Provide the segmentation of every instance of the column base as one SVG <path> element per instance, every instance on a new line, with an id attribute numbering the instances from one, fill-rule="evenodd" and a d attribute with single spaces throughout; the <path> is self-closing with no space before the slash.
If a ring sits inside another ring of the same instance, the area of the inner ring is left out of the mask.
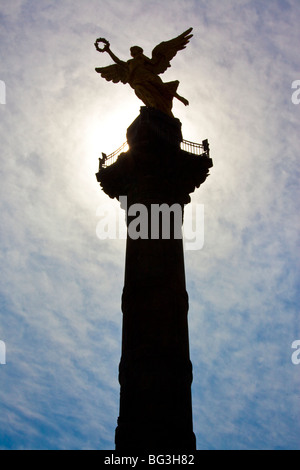
<path id="1" fill-rule="evenodd" d="M 119 419 L 115 435 L 116 451 L 122 453 L 126 452 L 149 453 L 155 453 L 186 454 L 196 452 L 196 438 L 194 433 L 189 429 L 184 429 L 180 426 L 176 425 L 176 421 L 165 423 L 158 422 L 151 425 L 147 424 L 143 425 L 132 422 L 130 423 L 123 422 Z"/>

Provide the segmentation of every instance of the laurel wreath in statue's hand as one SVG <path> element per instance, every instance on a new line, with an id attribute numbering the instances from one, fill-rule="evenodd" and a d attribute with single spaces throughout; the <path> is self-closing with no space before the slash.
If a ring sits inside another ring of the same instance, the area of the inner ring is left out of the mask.
<path id="1" fill-rule="evenodd" d="M 98 38 L 94 44 L 97 51 L 102 52 L 104 52 L 108 50 L 110 45 L 109 41 L 108 41 L 104 38 Z M 99 45 L 97 45 L 101 42 L 105 44 L 106 45 L 102 48 L 99 48 Z"/>

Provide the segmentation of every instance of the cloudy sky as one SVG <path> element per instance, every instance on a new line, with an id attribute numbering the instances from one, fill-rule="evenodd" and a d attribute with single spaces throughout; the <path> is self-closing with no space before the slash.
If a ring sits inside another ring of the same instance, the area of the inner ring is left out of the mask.
<path id="1" fill-rule="evenodd" d="M 292 82 L 299 80 L 300 0 L 0 0 L 0 79 L 7 90 L 0 103 L 1 166 L 0 285 L 0 339 L 6 343 L 6 365 L 0 365 L 0 449 L 113 449 L 119 402 L 118 365 L 120 357 L 121 321 L 120 301 L 123 284 L 125 240 L 100 240 L 96 235 L 99 207 L 118 212 L 118 205 L 99 189 L 95 178 L 100 152 L 110 153 L 125 141 L 126 131 L 142 105 L 128 85 L 107 83 L 93 69 L 111 63 L 109 56 L 96 52 L 93 43 L 99 35 L 108 39 L 115 54 L 127 61 L 130 47 L 138 43 L 149 57 L 155 45 L 193 27 L 194 36 L 186 50 L 179 53 L 162 79 L 180 81 L 179 93 L 190 101 L 189 108 L 176 101 L 173 114 L 181 120 L 184 139 L 200 142 L 208 137 L 215 166 L 206 182 L 193 196 L 193 204 L 205 205 L 205 242 L 202 250 L 185 252 L 186 272 L 190 304 L 189 320 L 191 356 L 194 368 L 193 398 L 194 424 L 198 449 L 300 449 L 300 366 L 292 363 L 292 342 L 300 338 L 299 311 L 299 133 L 300 105 L 292 103 Z"/>

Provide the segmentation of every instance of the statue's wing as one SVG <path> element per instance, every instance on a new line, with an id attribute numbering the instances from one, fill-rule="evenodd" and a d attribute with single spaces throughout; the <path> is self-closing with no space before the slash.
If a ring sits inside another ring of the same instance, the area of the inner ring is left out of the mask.
<path id="1" fill-rule="evenodd" d="M 127 62 L 123 62 L 119 64 L 115 64 L 108 66 L 104 67 L 95 69 L 97 73 L 100 73 L 102 77 L 106 79 L 107 81 L 111 81 L 115 83 L 121 82 L 125 84 L 128 83 L 128 67 L 126 63 Z"/>
<path id="2" fill-rule="evenodd" d="M 193 28 L 189 28 L 189 29 L 177 37 L 171 40 L 163 42 L 158 45 L 153 49 L 151 63 L 152 61 L 152 69 L 154 73 L 160 74 L 166 71 L 167 68 L 170 67 L 170 62 L 179 50 L 185 49 L 187 43 L 188 45 L 190 38 L 194 35 L 190 34 Z"/>

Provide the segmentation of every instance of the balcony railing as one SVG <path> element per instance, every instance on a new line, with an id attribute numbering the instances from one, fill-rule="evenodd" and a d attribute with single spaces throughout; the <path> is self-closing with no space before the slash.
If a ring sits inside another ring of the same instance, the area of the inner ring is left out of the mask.
<path id="1" fill-rule="evenodd" d="M 201 155 L 205 153 L 209 158 L 209 146 L 207 138 L 206 140 L 202 141 L 202 143 L 195 143 L 190 141 L 184 140 L 181 143 L 181 149 L 189 153 L 196 155 Z"/>
<path id="2" fill-rule="evenodd" d="M 201 142 L 201 144 L 192 142 L 191 141 L 183 140 L 180 145 L 182 150 L 189 153 L 200 156 L 200 155 L 204 155 L 209 157 L 209 144 L 207 139 Z M 126 141 L 115 151 L 108 155 L 102 152 L 102 158 L 99 158 L 99 172 L 103 168 L 105 168 L 115 163 L 121 153 L 126 152 L 129 148 L 127 141 Z"/>

